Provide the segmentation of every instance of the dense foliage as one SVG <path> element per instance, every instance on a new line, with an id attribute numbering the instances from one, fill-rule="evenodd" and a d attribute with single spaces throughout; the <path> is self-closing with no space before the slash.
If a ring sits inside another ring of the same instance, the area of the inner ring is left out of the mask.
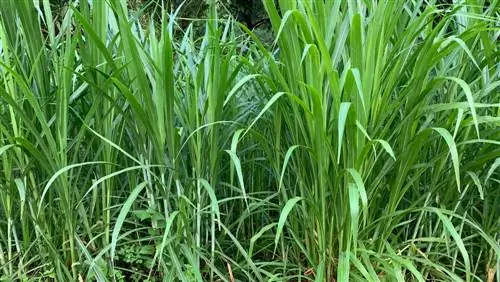
<path id="1" fill-rule="evenodd" d="M 262 1 L 274 34 L 271 44 L 264 44 L 249 28 L 228 18 L 218 17 L 219 7 L 213 0 L 204 19 L 180 19 L 175 11 L 156 9 L 147 22 L 123 0 L 73 2 L 56 13 L 48 1 L 2 1 L 0 16 L 0 281 L 487 281 L 500 281 L 500 129 L 499 1 L 469 0 L 446 4 L 431 0 L 354 1 L 298 0 Z M 202 34 L 193 27 L 202 23 Z"/>

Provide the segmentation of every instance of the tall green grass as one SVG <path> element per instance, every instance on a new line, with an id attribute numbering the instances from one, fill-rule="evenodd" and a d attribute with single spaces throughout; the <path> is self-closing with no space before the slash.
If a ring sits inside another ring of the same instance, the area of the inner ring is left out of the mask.
<path id="1" fill-rule="evenodd" d="M 450 281 L 500 281 L 499 200 L 500 133 L 499 2 L 478 0 L 439 5 L 438 1 L 349 1 L 263 0 L 276 38 L 272 47 L 267 49 L 247 27 L 218 17 L 218 4 L 212 0 L 202 35 L 191 26 L 181 31 L 174 11 L 148 6 L 163 18 L 144 24 L 142 11 L 131 11 L 123 0 L 73 2 L 63 15 L 53 15 L 48 0 L 38 1 L 4 1 L 0 8 L 0 265 L 1 281 Z"/>

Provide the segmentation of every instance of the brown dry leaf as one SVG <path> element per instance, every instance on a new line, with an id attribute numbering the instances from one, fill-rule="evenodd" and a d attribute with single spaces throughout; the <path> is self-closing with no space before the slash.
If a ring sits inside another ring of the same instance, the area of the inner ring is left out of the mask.
<path id="1" fill-rule="evenodd" d="M 495 273 L 496 273 L 495 269 L 491 268 L 488 269 L 487 278 L 487 282 L 494 282 L 495 278 Z"/>
<path id="2" fill-rule="evenodd" d="M 229 275 L 230 281 L 233 282 L 235 281 L 234 278 L 231 267 L 229 263 L 227 263 L 227 267 Z"/>
<path id="3" fill-rule="evenodd" d="M 308 276 L 310 275 L 315 276 L 314 269 L 312 268 L 307 269 L 304 273 L 304 274 Z"/>

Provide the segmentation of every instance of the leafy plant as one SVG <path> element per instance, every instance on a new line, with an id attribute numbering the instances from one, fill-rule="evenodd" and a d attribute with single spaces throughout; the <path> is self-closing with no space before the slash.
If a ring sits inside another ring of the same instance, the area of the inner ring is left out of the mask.
<path id="1" fill-rule="evenodd" d="M 136 8 L 117 0 L 68 3 L 56 16 L 50 1 L 4 1 L 0 11 L 0 280 L 43 281 L 432 281 L 493 281 L 499 278 L 500 249 L 499 236 L 500 96 L 498 38 L 500 34 L 498 0 L 443 3 L 434 0 L 350 1 L 262 0 L 274 34 L 269 44 L 246 26 L 221 16 L 217 1 L 210 1 L 206 19 L 182 20 L 178 11 L 159 5 Z"/>

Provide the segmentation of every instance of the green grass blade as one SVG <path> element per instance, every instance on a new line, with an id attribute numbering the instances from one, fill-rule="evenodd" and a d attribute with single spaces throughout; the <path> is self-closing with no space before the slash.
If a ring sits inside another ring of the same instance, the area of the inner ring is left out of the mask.
<path id="1" fill-rule="evenodd" d="M 129 196 L 123 205 L 118 216 L 117 217 L 115 225 L 113 229 L 112 236 L 111 244 L 110 255 L 112 262 L 115 258 L 116 250 L 116 246 L 118 241 L 118 237 L 121 231 L 123 224 L 130 209 L 137 198 L 142 191 L 148 184 L 146 181 L 141 183 L 132 190 Z"/>

